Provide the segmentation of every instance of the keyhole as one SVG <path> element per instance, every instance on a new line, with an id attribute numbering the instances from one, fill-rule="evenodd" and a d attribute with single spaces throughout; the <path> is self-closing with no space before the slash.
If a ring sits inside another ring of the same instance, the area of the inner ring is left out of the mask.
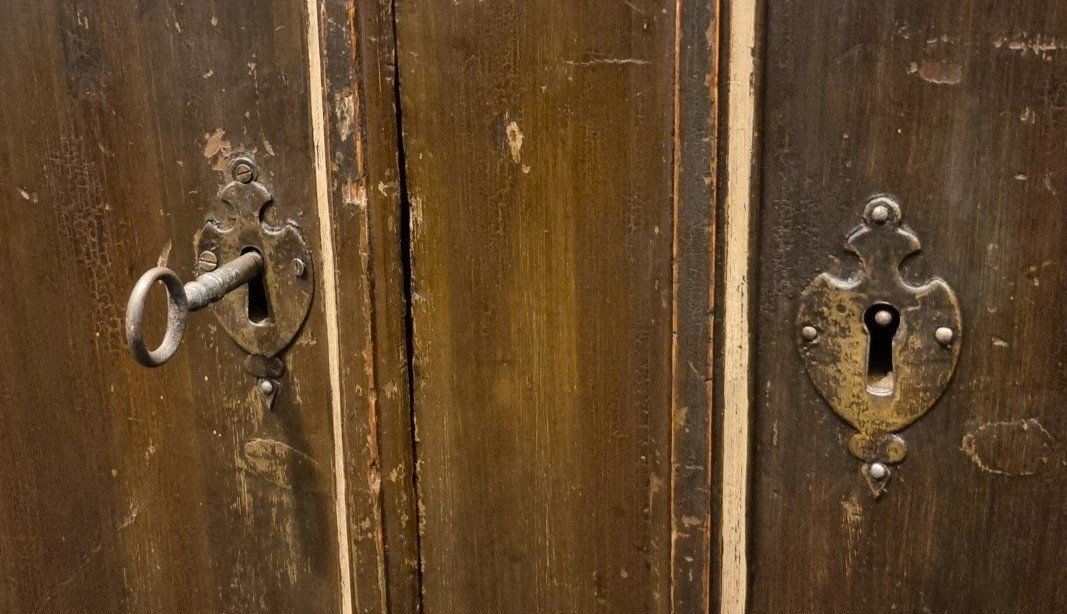
<path id="1" fill-rule="evenodd" d="M 892 395 L 894 388 L 893 340 L 899 325 L 900 317 L 898 310 L 891 305 L 884 303 L 876 303 L 867 309 L 864 315 L 864 323 L 868 332 L 869 344 L 867 379 L 867 388 L 869 393 L 880 396 Z"/>
<path id="2" fill-rule="evenodd" d="M 270 320 L 269 302 L 267 298 L 267 291 L 265 279 L 262 268 L 259 273 L 248 282 L 247 303 L 247 316 L 250 323 L 255 324 L 263 324 Z M 256 247 L 247 247 L 242 250 L 242 254 L 253 252 L 261 253 Z"/>

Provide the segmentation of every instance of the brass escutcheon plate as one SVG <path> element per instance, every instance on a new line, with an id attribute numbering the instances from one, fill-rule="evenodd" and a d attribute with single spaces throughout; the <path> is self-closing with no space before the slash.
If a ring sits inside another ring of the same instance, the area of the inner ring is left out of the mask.
<path id="1" fill-rule="evenodd" d="M 266 315 L 260 321 L 251 321 L 249 314 L 249 285 L 237 288 L 211 306 L 223 328 L 249 354 L 267 357 L 275 356 L 290 344 L 297 335 L 309 313 L 314 291 L 313 259 L 297 225 L 289 220 L 276 226 L 265 221 L 264 208 L 274 200 L 270 189 L 258 181 L 258 169 L 249 161 L 240 159 L 234 162 L 234 180 L 221 190 L 220 199 L 229 209 L 226 215 L 210 218 L 195 238 L 195 249 L 198 254 L 212 254 L 217 262 L 229 262 L 248 250 L 258 250 L 264 257 L 262 276 L 265 289 Z M 243 178 L 237 171 L 243 164 L 249 176 Z"/>
<path id="2" fill-rule="evenodd" d="M 907 447 L 897 433 L 924 415 L 943 393 L 952 376 L 961 351 L 962 318 L 957 297 L 946 281 L 936 277 L 915 286 L 901 278 L 901 262 L 921 249 L 917 235 L 903 223 L 901 207 L 893 197 L 878 194 L 865 205 L 862 224 L 848 235 L 845 248 L 859 257 L 862 266 L 845 280 L 824 272 L 818 275 L 801 294 L 796 324 L 796 341 L 802 361 L 811 381 L 833 410 L 857 431 L 847 445 L 852 454 L 865 462 L 864 473 L 870 479 L 869 467 L 879 463 L 875 477 L 882 480 L 889 475 L 885 465 L 902 461 Z"/>

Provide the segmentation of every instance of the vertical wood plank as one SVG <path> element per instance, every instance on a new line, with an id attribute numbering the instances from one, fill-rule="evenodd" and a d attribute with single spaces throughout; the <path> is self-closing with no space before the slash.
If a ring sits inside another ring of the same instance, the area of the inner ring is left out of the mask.
<path id="1" fill-rule="evenodd" d="M 676 3 L 675 27 L 674 166 L 674 221 L 672 255 L 673 313 L 672 317 L 671 482 L 672 545 L 671 572 L 671 612 L 712 612 L 712 592 L 718 593 L 716 555 L 712 551 L 713 526 L 719 515 L 713 513 L 712 486 L 715 465 L 712 458 L 713 442 L 712 388 L 716 373 L 713 325 L 717 310 L 715 302 L 716 279 L 717 187 L 719 28 L 719 3 L 715 0 Z"/>
<path id="2" fill-rule="evenodd" d="M 674 602 L 702 607 L 707 598 L 708 490 L 708 331 L 712 210 L 711 168 L 714 67 L 712 5 L 692 2 L 690 21 L 676 19 L 676 3 L 647 1 L 588 5 L 552 2 L 453 3 L 399 1 L 397 11 L 404 147 L 411 208 L 412 305 L 415 344 L 414 387 L 422 541 L 424 606 L 427 612 L 498 611 L 667 612 Z"/>
<path id="3" fill-rule="evenodd" d="M 786 2 L 767 3 L 766 85 L 760 259 L 751 567 L 753 612 L 902 611 L 933 612 L 1052 612 L 1067 608 L 1067 515 L 1062 501 L 1067 472 L 1062 444 L 1067 435 L 1063 401 L 1067 386 L 1064 363 L 1067 280 L 1063 260 L 1067 228 L 1067 123 L 1065 119 L 1067 11 L 1061 3 L 958 0 L 947 2 Z M 856 263 L 841 247 L 844 235 L 858 222 L 865 198 L 879 191 L 898 195 L 906 222 L 921 239 L 923 252 L 904 267 L 905 278 L 916 282 L 940 275 L 955 288 L 964 316 L 961 357 L 953 380 L 938 404 L 901 434 L 908 446 L 907 458 L 894 468 L 887 492 L 875 500 L 844 445 L 852 430 L 831 412 L 804 374 L 793 342 L 797 295 L 819 270 L 848 274 Z"/>
<path id="4" fill-rule="evenodd" d="M 392 6 L 389 1 L 317 0 L 323 33 L 322 49 L 331 224 L 338 271 L 340 376 L 343 464 L 348 490 L 347 515 L 348 545 L 351 551 L 351 588 L 355 612 L 416 612 L 418 605 L 418 543 L 413 478 L 413 455 L 408 373 L 403 228 L 395 98 Z"/>
<path id="5" fill-rule="evenodd" d="M 316 255 L 320 254 L 311 119 L 306 3 L 295 0 L 215 3 L 86 1 L 9 3 L 0 8 L 0 196 L 0 288 L 12 299 L 1 306 L 0 409 L 6 420 L 0 439 L 7 456 L 0 469 L 0 610 L 7 612 L 336 612 L 342 607 L 333 474 L 334 452 L 322 277 L 305 331 L 286 354 L 287 373 L 271 412 L 262 410 L 252 378 L 241 370 L 243 355 L 207 312 L 194 315 L 181 350 L 172 363 L 151 372 L 133 364 L 123 344 L 122 310 L 134 279 L 160 258 L 186 278 L 193 273 L 192 241 L 206 214 L 219 208 L 216 198 L 229 158 L 237 152 L 254 155 L 276 196 L 269 218 L 297 220 Z"/>

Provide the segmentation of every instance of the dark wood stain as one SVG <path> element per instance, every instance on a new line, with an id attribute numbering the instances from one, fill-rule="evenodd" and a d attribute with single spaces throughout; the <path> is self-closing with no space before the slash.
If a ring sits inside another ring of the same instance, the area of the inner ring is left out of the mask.
<path id="1" fill-rule="evenodd" d="M 148 372 L 128 357 L 122 334 L 123 309 L 134 280 L 169 250 L 168 264 L 186 278 L 193 273 L 192 236 L 213 208 L 227 157 L 241 151 L 254 154 L 277 198 L 271 215 L 296 220 L 319 255 L 308 89 L 304 2 L 185 3 L 73 2 L 6 3 L 0 10 L 0 50 L 4 87 L 0 89 L 0 283 L 7 298 L 0 310 L 0 413 L 5 417 L 0 439 L 5 458 L 0 469 L 0 611 L 9 612 L 334 612 L 340 597 L 333 496 L 333 454 L 324 317 L 318 300 L 303 333 L 286 356 L 288 371 L 273 410 L 265 414 L 242 367 L 243 354 L 208 313 L 194 314 L 183 348 L 169 365 Z"/>
<path id="2" fill-rule="evenodd" d="M 678 2 L 676 42 L 676 76 L 674 280 L 675 287 L 674 317 L 675 354 L 673 358 L 672 427 L 672 580 L 671 612 L 711 612 L 717 606 L 712 597 L 712 585 L 718 579 L 712 543 L 715 518 L 711 489 L 717 464 L 713 463 L 712 382 L 714 377 L 712 332 L 715 310 L 716 188 L 716 166 L 717 112 L 719 20 L 717 1 Z"/>
<path id="3" fill-rule="evenodd" d="M 639 0 L 595 6 L 545 1 L 474 3 L 399 1 L 397 7 L 404 140 L 411 211 L 412 304 L 415 352 L 414 408 L 417 436 L 424 607 L 427 612 L 495 611 L 666 612 L 674 599 L 682 611 L 699 611 L 708 598 L 708 341 L 710 262 L 713 45 L 711 4 L 686 3 L 684 24 L 677 24 L 674 3 Z M 675 313 L 685 331 L 672 355 Z M 674 106 L 680 91 L 685 113 Z"/>
<path id="4" fill-rule="evenodd" d="M 1067 15 L 1062 6 L 1036 1 L 1009 4 L 961 0 L 945 3 L 771 2 L 766 5 L 762 188 L 759 228 L 755 428 L 750 557 L 750 604 L 753 612 L 1050 612 L 1067 607 L 1067 545 L 1063 495 L 1067 474 L 1060 444 L 1067 436 L 1062 400 L 1067 392 L 1067 336 L 1058 325 L 1067 315 L 1067 274 L 1064 270 L 1067 109 Z M 904 267 L 910 280 L 942 275 L 957 291 L 965 320 L 962 352 L 954 379 L 934 409 L 901 433 L 910 448 L 886 492 L 874 500 L 844 444 L 852 431 L 828 409 L 803 372 L 793 341 L 798 294 L 819 270 L 848 271 L 857 263 L 843 251 L 841 237 L 856 224 L 867 196 L 884 191 L 899 196 L 906 220 L 923 238 L 923 252 Z"/>

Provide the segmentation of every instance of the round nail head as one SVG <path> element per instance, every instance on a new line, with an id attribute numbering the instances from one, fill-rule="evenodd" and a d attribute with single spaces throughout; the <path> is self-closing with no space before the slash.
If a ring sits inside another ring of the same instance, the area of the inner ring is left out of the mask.
<path id="1" fill-rule="evenodd" d="M 299 258 L 295 258 L 292 262 L 292 266 L 295 277 L 302 278 L 306 271 L 306 265 L 303 260 Z"/>
<path id="2" fill-rule="evenodd" d="M 260 381 L 259 388 L 260 392 L 265 395 L 270 396 L 274 391 L 274 387 L 273 383 L 269 380 L 265 380 Z"/>
<path id="3" fill-rule="evenodd" d="M 808 341 L 814 341 L 818 335 L 818 331 L 812 325 L 807 325 L 802 328 L 801 333 L 803 338 Z"/>
<path id="4" fill-rule="evenodd" d="M 871 211 L 871 219 L 875 222 L 880 224 L 886 222 L 889 217 L 889 209 L 884 205 L 876 205 Z"/>
<path id="5" fill-rule="evenodd" d="M 935 332 L 935 339 L 943 345 L 949 345 L 953 341 L 954 333 L 952 329 L 947 327 L 938 327 Z"/>
<path id="6" fill-rule="evenodd" d="M 870 465 L 869 470 L 869 475 L 876 480 L 881 480 L 887 477 L 889 470 L 883 463 L 877 462 Z"/>
<path id="7" fill-rule="evenodd" d="M 892 322 L 893 318 L 892 314 L 887 310 L 879 310 L 874 317 L 876 323 L 881 326 L 888 326 Z"/>

